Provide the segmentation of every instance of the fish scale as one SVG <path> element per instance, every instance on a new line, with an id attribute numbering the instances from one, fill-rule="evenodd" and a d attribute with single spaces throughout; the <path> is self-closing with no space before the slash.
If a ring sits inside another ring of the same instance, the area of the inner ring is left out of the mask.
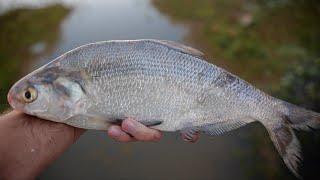
<path id="1" fill-rule="evenodd" d="M 200 108 L 197 105 L 196 99 L 205 92 L 199 92 L 209 88 L 202 85 L 207 84 L 214 84 L 217 76 L 220 72 L 220 69 L 216 68 L 212 65 L 199 60 L 195 57 L 187 54 L 181 53 L 152 42 L 147 42 L 145 46 L 135 43 L 139 45 L 125 44 L 121 46 L 122 52 L 112 56 L 101 59 L 96 63 L 90 65 L 87 71 L 92 72 L 95 80 L 93 83 L 97 82 L 94 89 L 101 89 L 101 93 L 94 93 L 98 94 L 109 91 L 103 85 L 116 89 L 119 94 L 111 95 L 116 100 L 105 104 L 106 100 L 99 98 L 102 102 L 95 105 L 99 107 L 109 108 L 114 115 L 115 109 L 120 107 L 120 112 L 117 118 L 128 116 L 132 116 L 138 119 L 143 120 L 151 119 L 157 117 L 161 119 L 166 119 L 173 118 L 177 121 L 182 118 L 186 118 L 186 112 L 196 109 L 201 112 Z M 162 98 L 158 98 L 153 104 L 149 102 L 149 107 L 147 112 L 139 112 L 139 110 L 130 107 L 139 107 L 138 104 L 142 101 L 131 102 L 130 106 L 125 102 L 132 101 L 132 97 L 142 97 L 136 99 L 143 99 L 144 96 L 149 95 L 149 99 L 161 93 L 155 91 L 152 93 L 138 93 L 140 88 L 136 83 L 131 86 L 121 86 L 129 81 L 148 82 L 157 82 L 152 85 L 157 88 L 161 82 L 152 78 L 162 76 L 167 78 L 162 80 L 163 86 L 167 86 L 171 85 L 176 88 L 181 88 L 176 93 L 177 97 L 171 96 L 175 93 L 163 93 Z M 133 76 L 136 78 L 129 80 L 124 79 L 116 81 L 121 82 L 115 87 L 113 82 L 110 87 L 107 81 L 119 76 Z M 202 114 L 195 114 L 200 119 L 205 120 Z M 169 129 L 162 128 L 165 130 L 174 130 L 180 127 L 172 127 Z M 143 75 L 143 78 L 137 80 L 137 75 Z M 183 107 L 186 109 L 171 108 L 175 106 L 179 107 Z M 136 94 L 128 93 L 129 90 L 136 92 Z M 110 67 L 100 68 L 105 64 Z M 148 50 L 150 55 L 144 55 Z M 123 59 L 119 64 L 117 59 Z M 224 79 L 218 79 L 222 84 Z M 191 93 L 196 95 L 187 97 Z M 119 48 L 110 48 L 111 51 Z M 102 83 L 99 79 L 106 80 Z M 160 100 L 166 103 L 156 102 Z M 145 48 L 151 46 L 154 48 Z M 108 55 L 110 52 L 104 52 Z M 185 98 L 176 98 L 181 96 Z M 202 76 L 198 77 L 201 72 Z M 91 47 L 96 49 L 98 47 Z M 156 106 L 159 108 L 154 108 Z M 125 112 L 125 114 L 120 114 Z"/>
<path id="2" fill-rule="evenodd" d="M 131 117 L 144 124 L 163 131 L 175 131 L 180 130 L 187 141 L 191 141 L 200 131 L 211 136 L 224 134 L 226 132 L 239 128 L 251 122 L 257 121 L 263 124 L 267 130 L 273 143 L 289 169 L 298 177 L 298 163 L 301 158 L 299 142 L 294 133 L 293 129 L 306 130 L 319 127 L 320 114 L 310 111 L 270 96 L 254 87 L 245 81 L 221 68 L 206 62 L 201 52 L 188 46 L 165 40 L 124 40 L 122 41 L 107 41 L 88 44 L 70 51 L 25 77 L 12 87 L 8 95 L 9 102 L 13 108 L 18 109 L 28 114 L 37 116 L 44 119 L 64 123 L 73 126 L 88 129 L 107 130 L 112 123 L 118 123 L 119 119 Z M 26 91 L 33 96 L 24 103 L 27 97 L 23 97 Z"/>

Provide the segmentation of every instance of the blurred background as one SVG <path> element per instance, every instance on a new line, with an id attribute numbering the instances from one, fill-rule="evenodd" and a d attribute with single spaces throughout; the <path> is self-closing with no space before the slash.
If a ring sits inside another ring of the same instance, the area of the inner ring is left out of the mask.
<path id="1" fill-rule="evenodd" d="M 92 42 L 115 39 L 145 39 L 149 38 L 173 40 L 195 47 L 206 53 L 208 61 L 222 67 L 275 96 L 316 111 L 320 111 L 320 1 L 316 0 L 89 0 L 0 0 L 0 112 L 9 109 L 6 99 L 8 90 L 12 84 L 27 73 L 52 60 L 63 53 L 81 45 Z M 258 123 L 254 123 L 219 137 L 202 137 L 195 145 L 182 142 L 178 133 L 166 133 L 160 143 L 117 143 L 107 137 L 105 132 L 89 131 L 41 175 L 38 179 L 236 179 L 296 179 L 285 166 L 272 144 L 263 126 Z M 300 172 L 305 179 L 317 179 L 320 168 L 320 130 L 311 132 L 297 132 L 302 142 L 304 160 L 300 167 Z"/>

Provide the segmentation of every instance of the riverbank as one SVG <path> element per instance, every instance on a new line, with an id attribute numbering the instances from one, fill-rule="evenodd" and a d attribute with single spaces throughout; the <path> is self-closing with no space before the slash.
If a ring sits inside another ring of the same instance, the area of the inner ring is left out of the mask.
<path id="1" fill-rule="evenodd" d="M 204 49 L 211 62 L 228 70 L 238 75 L 242 78 L 267 91 L 270 92 L 277 87 L 288 68 L 290 64 L 319 54 L 320 48 L 316 43 L 319 39 L 320 25 L 318 22 L 319 14 L 319 4 L 315 1 L 287 1 L 280 3 L 273 1 L 262 0 L 254 1 L 240 1 L 206 0 L 202 1 L 190 0 L 186 1 L 182 0 L 153 0 L 153 4 L 163 13 L 168 15 L 174 21 L 181 22 L 190 24 L 192 30 L 186 39 Z"/>

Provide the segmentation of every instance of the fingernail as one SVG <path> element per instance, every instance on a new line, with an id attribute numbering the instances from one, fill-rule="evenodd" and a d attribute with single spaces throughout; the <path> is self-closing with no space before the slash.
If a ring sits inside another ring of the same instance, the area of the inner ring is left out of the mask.
<path id="1" fill-rule="evenodd" d="M 117 129 L 114 127 L 110 127 L 109 131 L 109 135 L 116 137 L 120 136 L 121 132 Z"/>
<path id="2" fill-rule="evenodd" d="M 126 125 L 128 129 L 127 130 L 131 132 L 131 131 L 135 131 L 135 130 L 137 127 L 134 121 L 130 119 L 129 118 L 126 122 Z"/>

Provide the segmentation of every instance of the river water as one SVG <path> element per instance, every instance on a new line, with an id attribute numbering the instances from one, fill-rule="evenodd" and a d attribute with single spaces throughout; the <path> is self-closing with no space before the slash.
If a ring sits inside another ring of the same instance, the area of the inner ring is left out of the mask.
<path id="1" fill-rule="evenodd" d="M 261 125 L 253 124 L 219 137 L 210 138 L 203 135 L 197 144 L 189 144 L 181 141 L 178 133 L 165 133 L 164 138 L 158 143 L 119 143 L 108 138 L 105 132 L 89 131 L 75 144 L 45 171 L 41 174 L 40 179 L 230 179 L 234 178 L 241 179 L 254 179 L 263 175 L 267 177 L 291 176 L 272 146 L 266 132 Z M 169 17 L 162 14 L 147 0 L 111 0 L 105 1 L 101 0 L 81 1 L 70 0 L 54 1 L 43 1 L 39 4 L 31 0 L 21 1 L 0 1 L 2 12 L 19 7 L 37 7 L 58 2 L 74 8 L 62 23 L 60 38 L 50 52 L 38 57 L 30 67 L 30 71 L 44 64 L 67 51 L 84 44 L 97 41 L 116 39 L 145 39 L 149 38 L 170 40 L 183 42 L 188 30 L 188 25 L 180 24 L 171 21 Z M 41 44 L 34 48 L 41 49 Z M 258 149 L 258 146 L 266 146 Z M 258 136 L 258 140 L 253 139 Z"/>

